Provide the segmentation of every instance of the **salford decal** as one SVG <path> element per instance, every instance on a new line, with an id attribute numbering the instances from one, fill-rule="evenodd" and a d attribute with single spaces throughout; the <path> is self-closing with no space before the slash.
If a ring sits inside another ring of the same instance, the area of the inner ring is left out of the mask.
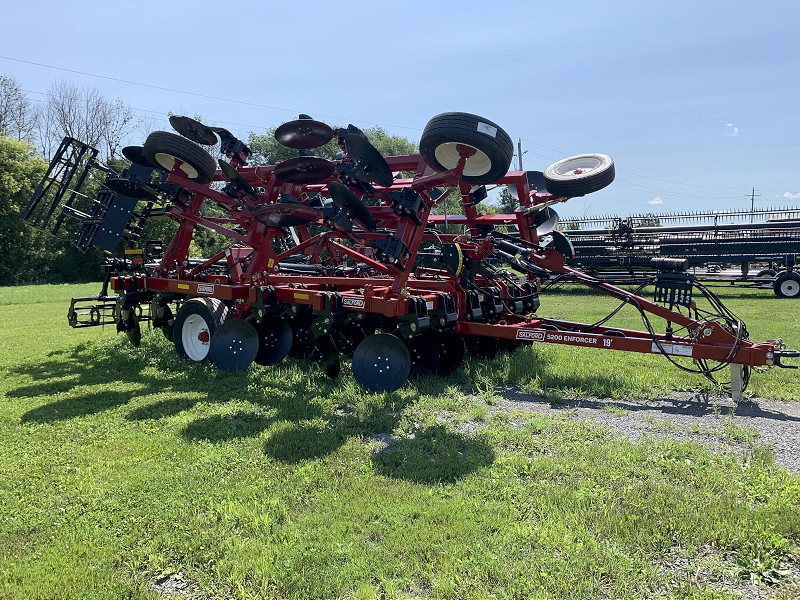
<path id="1" fill-rule="evenodd" d="M 363 309 L 365 305 L 364 299 L 356 297 L 342 297 L 342 303 L 343 307 L 356 308 Z"/>
<path id="2" fill-rule="evenodd" d="M 197 287 L 197 293 L 200 294 L 213 294 L 214 292 L 214 285 L 204 284 L 198 284 Z"/>
<path id="3" fill-rule="evenodd" d="M 545 339 L 544 332 L 531 330 L 519 329 L 516 333 L 516 339 L 520 340 L 535 341 L 542 341 Z"/>

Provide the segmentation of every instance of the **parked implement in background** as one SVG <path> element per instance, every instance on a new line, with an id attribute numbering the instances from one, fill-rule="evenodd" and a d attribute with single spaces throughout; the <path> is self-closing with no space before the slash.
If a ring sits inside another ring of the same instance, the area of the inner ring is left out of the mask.
<path id="1" fill-rule="evenodd" d="M 633 215 L 624 218 L 612 217 L 589 217 L 564 221 L 564 225 L 568 230 L 575 249 L 575 256 L 567 262 L 611 283 L 633 283 L 646 281 L 649 275 L 646 270 L 654 257 L 686 258 L 698 280 L 711 285 L 735 285 L 773 289 L 776 296 L 783 298 L 800 298 L 800 274 L 796 269 L 797 257 L 800 253 L 800 209 L 785 208 L 741 211 L 724 211 Z"/>
<path id="2" fill-rule="evenodd" d="M 418 154 L 383 157 L 356 126 L 334 129 L 305 115 L 276 129 L 276 139 L 299 155 L 274 165 L 249 166 L 250 149 L 228 131 L 178 116 L 170 120 L 180 135 L 161 131 L 151 133 L 142 146 L 124 149 L 131 166 L 120 174 L 96 161 L 96 150 L 67 137 L 23 215 L 30 224 L 56 232 L 66 216 L 80 221 L 76 245 L 110 251 L 126 245 L 123 255 L 109 259 L 107 283 L 99 297 L 72 300 L 69 323 L 76 327 L 112 324 L 138 346 L 142 320 L 163 331 L 181 357 L 196 362 L 209 361 L 223 371 L 244 371 L 250 364 L 273 365 L 290 356 L 315 359 L 329 377 L 339 376 L 342 355 L 352 356 L 352 375 L 367 390 L 392 391 L 412 376 L 453 373 L 466 353 L 489 358 L 525 343 L 540 342 L 663 355 L 682 369 L 711 376 L 730 365 L 734 396 L 746 385 L 750 367 L 786 366 L 782 361 L 799 353 L 784 348 L 780 341 L 751 342 L 744 324 L 687 271 L 686 261 L 658 259 L 648 283 L 655 287 L 653 301 L 573 269 L 565 262 L 575 254 L 569 237 L 559 230 L 555 204 L 607 187 L 614 180 L 614 162 L 604 154 L 586 154 L 561 160 L 543 172 L 509 171 L 514 147 L 507 133 L 489 119 L 466 113 L 443 113 L 431 119 L 421 135 Z M 645 331 L 610 328 L 604 319 L 591 325 L 537 316 L 543 280 L 568 277 L 639 311 Z M 484 214 L 478 209 L 490 185 L 508 185 L 520 202 L 513 214 Z M 209 229 L 227 241 L 223 250 L 207 258 L 190 257 L 189 248 L 197 228 Z M 155 217 L 172 219 L 178 227 L 169 243 L 138 243 L 145 221 Z M 313 150 L 335 138 L 341 151 L 333 162 L 315 155 Z M 216 162 L 200 144 L 211 144 L 218 136 L 222 158 Z M 460 214 L 442 213 L 448 196 L 460 200 Z M 83 193 L 98 173 L 104 184 L 96 194 Z"/>

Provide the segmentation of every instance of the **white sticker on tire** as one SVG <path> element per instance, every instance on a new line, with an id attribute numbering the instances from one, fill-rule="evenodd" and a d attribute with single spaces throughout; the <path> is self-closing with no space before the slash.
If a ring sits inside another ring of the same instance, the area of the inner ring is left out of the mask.
<path id="1" fill-rule="evenodd" d="M 497 128 L 491 125 L 482 122 L 478 122 L 477 127 L 477 131 L 491 137 L 496 138 L 497 132 Z"/>

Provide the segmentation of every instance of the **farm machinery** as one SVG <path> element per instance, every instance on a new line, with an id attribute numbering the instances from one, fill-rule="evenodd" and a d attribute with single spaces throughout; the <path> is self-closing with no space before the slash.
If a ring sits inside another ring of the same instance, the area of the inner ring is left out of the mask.
<path id="1" fill-rule="evenodd" d="M 253 364 L 275 365 L 289 356 L 311 358 L 331 377 L 339 376 L 342 356 L 351 356 L 353 377 L 365 390 L 394 391 L 412 376 L 452 374 L 460 365 L 466 352 L 485 359 L 536 342 L 662 355 L 682 369 L 711 377 L 730 365 L 734 395 L 746 386 L 751 368 L 792 367 L 782 361 L 799 355 L 778 341 L 750 342 L 745 325 L 709 290 L 688 273 L 686 259 L 656 258 L 647 284 L 655 290 L 651 299 L 615 286 L 566 265 L 575 253 L 570 238 L 559 229 L 554 205 L 602 189 L 614 180 L 614 162 L 603 153 L 568 157 L 539 172 L 510 171 L 514 144 L 501 126 L 477 115 L 445 112 L 428 121 L 415 154 L 383 157 L 359 127 L 334 128 L 305 114 L 275 129 L 277 142 L 296 151 L 296 157 L 267 165 L 253 165 L 250 147 L 227 130 L 175 115 L 169 119 L 176 132 L 153 131 L 143 144 L 122 150 L 131 165 L 120 172 L 97 160 L 97 150 L 66 137 L 22 216 L 31 225 L 56 232 L 67 217 L 78 222 L 75 244 L 84 251 L 91 246 L 111 253 L 124 246 L 122 253 L 108 259 L 103 290 L 97 297 L 72 299 L 68 321 L 74 328 L 112 324 L 138 346 L 143 322 L 162 331 L 183 358 L 235 373 Z M 539 316 L 543 283 L 556 277 L 570 279 L 620 302 L 618 309 L 593 324 Z M 480 207 L 489 186 L 508 185 L 520 202 L 513 214 L 484 214 Z M 210 257 L 190 257 L 190 247 L 197 228 L 209 229 L 225 240 L 224 249 Z M 144 226 L 152 218 L 171 219 L 178 226 L 170 241 L 139 241 Z M 622 306 L 632 306 L 642 317 L 644 330 L 620 329 L 606 324 Z M 334 160 L 315 155 L 315 150 L 333 141 L 339 146 Z M 459 214 L 442 213 L 445 198 L 456 196 Z M 220 158 L 215 161 L 205 147 L 218 143 Z"/>
<path id="2" fill-rule="evenodd" d="M 800 274 L 795 266 L 800 250 L 800 210 L 791 208 L 776 209 L 760 209 L 633 215 L 624 218 L 612 217 L 589 217 L 565 221 L 575 250 L 575 257 L 567 261 L 570 266 L 576 266 L 610 282 L 629 283 L 644 280 L 649 276 L 646 271 L 653 257 L 686 257 L 698 280 L 711 285 L 733 285 L 769 288 L 780 298 L 800 298 Z"/>

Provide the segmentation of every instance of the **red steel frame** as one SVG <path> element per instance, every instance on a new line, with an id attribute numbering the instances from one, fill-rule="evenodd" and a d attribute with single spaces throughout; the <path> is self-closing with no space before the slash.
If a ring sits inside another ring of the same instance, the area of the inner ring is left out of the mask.
<path id="1" fill-rule="evenodd" d="M 471 186 L 461 182 L 461 170 L 473 149 L 460 145 L 461 162 L 454 169 L 434 174 L 418 154 L 385 158 L 392 172 L 414 173 L 412 177 L 396 178 L 390 188 L 375 188 L 380 205 L 368 207 L 373 218 L 405 245 L 409 254 L 394 264 L 379 261 L 369 249 L 371 240 L 386 237 L 386 233 L 362 232 L 350 233 L 331 228 L 313 235 L 307 226 L 296 227 L 299 243 L 279 254 L 273 248 L 273 241 L 285 232 L 259 222 L 254 214 L 260 206 L 278 202 L 281 191 L 296 196 L 302 201 L 327 190 L 326 183 L 339 180 L 336 172 L 327 180 L 309 185 L 288 184 L 277 179 L 271 166 L 246 166 L 240 161 L 233 162 L 245 180 L 260 191 L 256 200 L 243 194 L 238 199 L 185 178 L 178 161 L 166 180 L 186 191 L 167 210 L 167 215 L 178 223 L 178 229 L 152 274 L 120 275 L 111 279 L 111 287 L 118 292 L 144 291 L 182 296 L 209 296 L 232 302 L 235 316 L 246 317 L 259 297 L 258 290 L 270 287 L 279 303 L 304 305 L 321 311 L 332 293 L 339 295 L 343 311 L 372 313 L 386 317 L 402 317 L 415 310 L 408 298 L 422 298 L 430 308 L 442 292 L 452 296 L 459 318 L 451 330 L 455 333 L 532 342 L 540 342 L 644 353 L 657 353 L 753 366 L 773 366 L 780 341 L 756 343 L 740 339 L 720 323 L 700 321 L 564 266 L 564 256 L 552 248 L 530 251 L 523 257 L 527 262 L 554 273 L 571 273 L 596 290 L 637 306 L 644 311 L 686 329 L 688 336 L 654 335 L 649 332 L 604 328 L 505 313 L 496 323 L 465 321 L 467 294 L 456 276 L 442 269 L 413 269 L 422 242 L 458 243 L 466 258 L 481 261 L 495 250 L 490 236 L 480 240 L 481 226 L 518 226 L 520 240 L 535 248 L 539 242 L 532 218 L 540 208 L 566 199 L 530 190 L 525 172 L 512 170 L 495 184 L 514 187 L 521 206 L 514 214 L 479 215 L 469 196 Z M 328 276 L 281 274 L 279 264 L 293 254 L 306 253 L 312 263 L 320 263 L 325 250 L 331 262 L 348 259 L 370 267 L 370 276 Z M 230 238 L 232 247 L 193 268 L 188 263 L 189 248 L 195 226 L 204 227 Z M 461 193 L 465 215 L 430 214 L 436 205 L 429 192 L 438 187 L 457 187 Z M 391 206 L 391 193 L 409 188 L 421 196 L 424 205 L 417 224 L 411 218 L 398 216 Z M 470 236 L 426 232 L 426 226 L 455 225 L 467 227 Z M 228 260 L 231 278 L 201 275 L 204 270 L 222 260 Z M 208 199 L 227 211 L 227 218 L 202 216 L 201 205 Z M 538 278 L 529 274 L 528 280 L 538 288 Z M 355 248 L 340 242 L 349 239 Z M 223 180 L 218 170 L 214 181 Z"/>

